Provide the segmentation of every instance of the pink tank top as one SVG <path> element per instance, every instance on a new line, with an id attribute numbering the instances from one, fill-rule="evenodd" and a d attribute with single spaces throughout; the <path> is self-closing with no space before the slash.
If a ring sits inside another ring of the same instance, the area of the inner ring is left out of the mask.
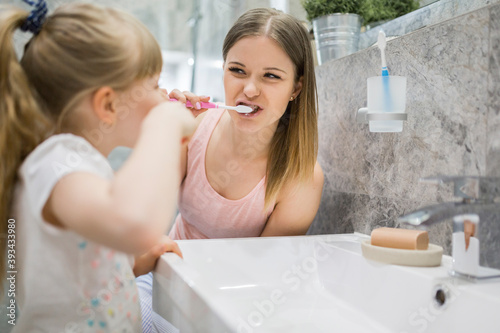
<path id="1" fill-rule="evenodd" d="M 241 237 L 256 237 L 260 236 L 269 217 L 273 210 L 274 204 L 266 213 L 264 210 L 265 188 L 265 177 L 243 198 L 236 200 L 227 199 L 214 190 L 207 179 L 205 167 L 205 156 L 210 138 L 225 110 L 221 109 L 212 109 L 208 111 L 188 145 L 187 170 L 186 176 L 181 186 L 179 194 L 179 213 L 169 235 L 172 239 L 236 238 Z"/>

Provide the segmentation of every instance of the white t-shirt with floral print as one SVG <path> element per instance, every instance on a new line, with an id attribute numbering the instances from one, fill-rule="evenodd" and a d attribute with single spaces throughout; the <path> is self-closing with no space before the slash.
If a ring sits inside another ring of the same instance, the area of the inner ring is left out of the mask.
<path id="1" fill-rule="evenodd" d="M 83 138 L 69 134 L 59 134 L 51 137 L 38 146 L 26 159 L 19 170 L 19 180 L 14 198 L 13 215 L 16 231 L 16 300 L 19 307 L 19 314 L 13 332 L 48 332 L 52 333 L 69 332 L 141 332 L 140 311 L 137 289 L 131 265 L 133 261 L 132 257 L 88 240 L 71 231 L 55 227 L 43 220 L 41 212 L 55 184 L 64 176 L 73 172 L 88 172 L 110 180 L 113 176 L 113 172 L 106 159 Z"/>

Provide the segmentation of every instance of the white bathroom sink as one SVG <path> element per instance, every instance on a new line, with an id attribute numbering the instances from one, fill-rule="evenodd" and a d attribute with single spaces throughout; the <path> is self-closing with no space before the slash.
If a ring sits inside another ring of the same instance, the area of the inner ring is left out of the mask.
<path id="1" fill-rule="evenodd" d="M 162 256 L 154 273 L 153 306 L 156 312 L 179 328 L 181 332 L 242 332 L 299 332 L 303 333 L 328 332 L 356 333 L 394 332 L 401 333 L 424 332 L 500 332 L 500 280 L 473 282 L 451 277 L 448 273 L 452 258 L 444 256 L 440 267 L 408 267 L 383 264 L 365 259 L 362 255 L 360 242 L 368 237 L 360 234 L 343 234 L 291 237 L 256 238 L 177 241 L 185 259 L 169 253 Z"/>

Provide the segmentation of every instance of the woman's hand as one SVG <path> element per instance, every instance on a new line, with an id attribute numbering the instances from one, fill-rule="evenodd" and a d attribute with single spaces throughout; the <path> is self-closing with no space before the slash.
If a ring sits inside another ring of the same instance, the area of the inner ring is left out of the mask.
<path id="1" fill-rule="evenodd" d="M 135 257 L 135 261 L 133 269 L 134 275 L 137 277 L 146 274 L 150 272 L 155 268 L 158 258 L 162 255 L 167 252 L 172 252 L 178 254 L 182 259 L 182 254 L 179 247 L 177 243 L 168 237 L 169 236 L 164 235 L 158 244 L 156 245 L 146 253 L 142 255 Z"/>
<path id="2" fill-rule="evenodd" d="M 175 99 L 182 103 L 186 103 L 186 101 L 190 101 L 194 107 L 190 108 L 191 112 L 195 117 L 207 110 L 206 108 L 201 108 L 199 103 L 204 102 L 209 102 L 210 98 L 209 96 L 198 96 L 188 91 L 183 91 L 182 93 L 179 89 L 174 89 L 168 94 L 169 98 Z"/>

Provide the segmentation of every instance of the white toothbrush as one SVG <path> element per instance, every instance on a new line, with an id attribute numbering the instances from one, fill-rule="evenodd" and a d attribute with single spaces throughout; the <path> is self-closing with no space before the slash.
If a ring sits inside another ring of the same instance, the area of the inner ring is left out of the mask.
<path id="1" fill-rule="evenodd" d="M 385 53 L 386 41 L 386 37 L 385 33 L 381 30 L 379 32 L 377 44 L 381 52 L 382 66 L 382 76 L 389 76 L 389 75 L 386 62 Z"/>
<path id="2" fill-rule="evenodd" d="M 200 104 L 200 108 L 207 108 L 205 109 L 212 108 L 221 108 L 225 109 L 234 110 L 240 113 L 246 114 L 250 113 L 254 111 L 254 109 L 248 106 L 242 105 L 234 106 L 230 106 L 219 104 L 212 103 L 208 102 L 201 102 Z M 186 107 L 193 107 L 193 106 L 188 100 L 186 103 Z M 175 99 L 169 99 L 172 101 L 178 101 Z"/>

